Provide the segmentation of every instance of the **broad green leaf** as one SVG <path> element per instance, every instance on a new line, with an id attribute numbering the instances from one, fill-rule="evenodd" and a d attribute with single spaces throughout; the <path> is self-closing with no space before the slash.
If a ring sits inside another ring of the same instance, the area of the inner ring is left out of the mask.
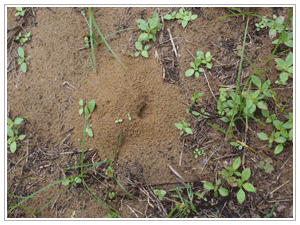
<path id="1" fill-rule="evenodd" d="M 204 188 L 208 189 L 209 190 L 213 190 L 214 188 L 213 184 L 211 182 L 207 182 L 205 183 L 204 184 Z"/>
<path id="2" fill-rule="evenodd" d="M 136 51 L 138 52 L 135 52 L 134 57 L 138 57 L 140 53 L 141 52 Z"/>
<path id="3" fill-rule="evenodd" d="M 249 179 L 251 175 L 251 170 L 249 168 L 245 168 L 247 169 L 244 169 L 241 176 L 243 182 L 244 181 L 245 181 Z"/>
<path id="4" fill-rule="evenodd" d="M 285 61 L 279 58 L 277 58 L 277 61 L 276 59 L 279 68 L 277 69 L 282 70 L 284 70 L 285 66 L 286 68 L 286 63 L 284 62 Z"/>
<path id="5" fill-rule="evenodd" d="M 183 125 L 179 123 L 175 123 L 174 125 L 179 129 L 181 129 L 185 127 Z"/>
<path id="6" fill-rule="evenodd" d="M 274 154 L 278 154 L 283 150 L 283 146 L 284 145 L 281 144 L 277 145 L 274 151 Z"/>
<path id="7" fill-rule="evenodd" d="M 83 108 L 79 109 L 79 114 L 80 116 L 83 112 Z"/>
<path id="8" fill-rule="evenodd" d="M 21 11 L 22 11 L 22 7 L 16 7 L 15 6 L 16 10 Z"/>
<path id="9" fill-rule="evenodd" d="M 274 139 L 275 142 L 280 143 L 285 143 L 286 142 L 286 138 L 281 136 L 277 137 Z"/>
<path id="10" fill-rule="evenodd" d="M 210 62 L 212 58 L 212 56 L 210 52 L 208 52 L 205 54 L 205 58 L 206 62 Z"/>
<path id="11" fill-rule="evenodd" d="M 251 78 L 253 83 L 259 88 L 261 88 L 261 80 L 256 76 L 252 75 L 252 77 Z"/>
<path id="12" fill-rule="evenodd" d="M 190 20 L 190 17 L 189 16 L 185 16 L 183 19 L 183 20 L 188 21 Z"/>
<path id="13" fill-rule="evenodd" d="M 163 18 L 167 20 L 171 20 L 172 18 L 172 16 L 170 15 L 165 15 Z"/>
<path id="14" fill-rule="evenodd" d="M 204 59 L 204 53 L 201 51 L 197 51 L 197 56 L 201 58 L 199 59 Z"/>
<path id="15" fill-rule="evenodd" d="M 195 73 L 195 77 L 198 78 L 200 74 L 199 73 L 197 70 Z"/>
<path id="16" fill-rule="evenodd" d="M 19 47 L 18 49 L 18 53 L 21 58 L 24 58 L 25 54 L 23 48 Z"/>
<path id="17" fill-rule="evenodd" d="M 151 45 L 145 45 L 144 50 L 147 51 L 150 49 Z"/>
<path id="18" fill-rule="evenodd" d="M 212 68 L 212 64 L 211 63 L 207 63 L 206 66 L 209 70 L 210 69 Z"/>
<path id="19" fill-rule="evenodd" d="M 93 133 L 91 129 L 87 129 L 86 131 L 90 137 L 93 137 Z"/>
<path id="20" fill-rule="evenodd" d="M 14 137 L 14 133 L 11 127 L 12 126 L 7 126 L 7 135 L 10 137 Z"/>
<path id="21" fill-rule="evenodd" d="M 222 117 L 221 120 L 226 123 L 230 121 L 229 120 L 227 117 Z M 234 141 L 234 143 L 235 143 L 235 142 Z"/>
<path id="22" fill-rule="evenodd" d="M 21 140 L 22 140 L 27 136 L 25 135 L 20 135 L 18 139 Z"/>
<path id="23" fill-rule="evenodd" d="M 293 41 L 291 40 L 287 40 L 289 41 L 285 41 L 284 44 L 289 47 L 293 47 Z"/>
<path id="24" fill-rule="evenodd" d="M 253 185 L 249 183 L 244 183 L 243 186 L 244 189 L 249 192 L 255 192 L 256 191 Z"/>
<path id="25" fill-rule="evenodd" d="M 287 80 L 288 80 L 289 76 L 289 74 L 285 72 L 282 72 L 280 75 L 280 81 L 281 81 L 283 85 L 285 85 Z"/>
<path id="26" fill-rule="evenodd" d="M 268 135 L 262 132 L 261 133 L 257 133 L 257 136 L 262 140 L 269 140 L 269 139 Z"/>
<path id="27" fill-rule="evenodd" d="M 140 29 L 145 31 L 146 29 L 147 27 L 148 29 L 148 24 L 145 20 L 141 19 L 139 19 L 135 22 L 140 23 L 138 26 Z"/>
<path id="28" fill-rule="evenodd" d="M 66 179 L 62 181 L 62 185 L 66 186 L 69 185 L 70 181 L 69 179 Z"/>
<path id="29" fill-rule="evenodd" d="M 21 124 L 23 122 L 23 118 L 17 118 L 14 120 L 14 124 L 17 125 Z"/>
<path id="30" fill-rule="evenodd" d="M 201 64 L 201 60 L 198 56 L 195 60 L 195 64 L 193 64 L 197 67 Z"/>
<path id="31" fill-rule="evenodd" d="M 143 48 L 142 44 L 139 42 L 135 42 L 135 45 L 136 49 L 141 51 Z"/>
<path id="32" fill-rule="evenodd" d="M 15 141 L 10 144 L 10 149 L 13 154 L 16 150 L 17 145 Z"/>
<path id="33" fill-rule="evenodd" d="M 262 101 L 261 101 L 257 103 L 257 105 L 260 109 L 264 110 L 268 110 L 268 108 L 266 104 Z M 266 117 L 267 117 L 267 116 L 266 115 Z"/>
<path id="34" fill-rule="evenodd" d="M 9 118 L 7 118 L 7 121 L 8 125 L 12 126 L 13 125 L 13 121 Z"/>
<path id="35" fill-rule="evenodd" d="M 76 177 L 74 181 L 77 183 L 80 183 L 81 181 L 82 180 L 78 177 Z"/>
<path id="36" fill-rule="evenodd" d="M 229 193 L 227 189 L 225 188 L 220 188 L 219 191 L 220 195 L 225 197 L 228 196 Z"/>
<path id="37" fill-rule="evenodd" d="M 194 134 L 193 133 L 191 128 L 185 128 L 186 133 L 190 134 Z"/>
<path id="38" fill-rule="evenodd" d="M 142 50 L 144 51 L 141 51 L 141 55 L 144 57 L 148 58 L 148 52 L 146 50 Z"/>
<path id="39" fill-rule="evenodd" d="M 191 20 L 195 20 L 198 16 L 196 15 L 192 15 L 191 18 Z"/>
<path id="40" fill-rule="evenodd" d="M 186 71 L 185 75 L 188 76 L 188 77 L 193 75 L 195 71 L 194 69 L 190 69 Z"/>
<path id="41" fill-rule="evenodd" d="M 245 198 L 245 193 L 242 189 L 242 188 L 238 191 L 237 195 L 237 199 L 240 204 L 242 204 L 244 202 Z"/>
<path id="42" fill-rule="evenodd" d="M 282 128 L 282 122 L 278 120 L 274 120 L 273 123 L 273 124 L 277 130 L 281 130 Z"/>
<path id="43" fill-rule="evenodd" d="M 269 111 L 267 110 L 262 109 L 261 111 L 263 116 L 265 117 L 269 117 Z"/>
<path id="44" fill-rule="evenodd" d="M 238 169 L 241 163 L 241 159 L 239 156 L 234 162 L 232 167 L 234 171 L 235 170 Z"/>
<path id="45" fill-rule="evenodd" d="M 283 128 L 288 129 L 294 128 L 293 127 L 293 122 L 291 121 L 289 121 L 283 124 Z"/>
<path id="46" fill-rule="evenodd" d="M 21 71 L 24 73 L 28 72 L 27 71 L 27 64 L 26 63 L 22 63 L 21 66 Z"/>
<path id="47" fill-rule="evenodd" d="M 289 140 L 293 140 L 293 127 L 289 132 Z"/>
<path id="48" fill-rule="evenodd" d="M 181 21 L 182 27 L 186 27 L 188 23 L 188 21 L 184 20 Z"/>
<path id="49" fill-rule="evenodd" d="M 139 36 L 138 41 L 138 42 L 147 41 L 148 39 L 149 34 L 145 33 L 143 33 Z"/>
<path id="50" fill-rule="evenodd" d="M 84 103 L 82 99 L 80 99 L 79 104 L 79 105 L 83 106 Z"/>
<path id="51" fill-rule="evenodd" d="M 93 112 L 95 108 L 95 103 L 96 105 L 95 100 L 94 98 L 93 100 L 91 100 L 88 104 L 88 108 L 90 113 L 92 113 Z"/>

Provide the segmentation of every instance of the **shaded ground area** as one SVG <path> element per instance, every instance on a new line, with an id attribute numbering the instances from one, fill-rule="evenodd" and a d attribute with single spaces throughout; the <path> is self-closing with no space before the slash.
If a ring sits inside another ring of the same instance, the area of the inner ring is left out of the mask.
<path id="1" fill-rule="evenodd" d="M 90 49 L 84 49 L 84 35 L 89 29 L 81 11 L 88 15 L 87 8 L 63 8 L 59 7 L 30 9 L 24 18 L 15 17 L 16 9 L 12 7 L 7 9 L 8 44 L 7 57 L 8 66 L 7 83 L 7 109 L 9 118 L 26 117 L 20 131 L 28 136 L 19 144 L 16 153 L 11 153 L 7 148 L 7 187 L 10 194 L 25 197 L 56 181 L 77 173 L 64 170 L 80 161 L 82 142 L 77 141 L 83 137 L 84 117 L 78 115 L 80 98 L 85 102 L 95 99 L 96 107 L 89 120 L 94 136 L 86 138 L 85 164 L 103 161 L 109 157 L 103 152 L 102 144 L 109 156 L 113 156 L 121 129 L 122 133 L 115 168 L 115 176 L 136 200 L 131 200 L 115 181 L 106 175 L 108 164 L 99 166 L 89 173 L 86 182 L 99 198 L 119 211 L 120 215 L 127 218 L 166 218 L 175 206 L 176 202 L 169 191 L 162 201 L 152 191 L 156 189 L 165 190 L 190 184 L 193 191 L 199 194 L 205 190 L 202 184 L 208 181 L 214 183 L 220 176 L 219 172 L 232 163 L 239 156 L 243 158 L 244 168 L 251 168 L 252 173 L 249 181 L 256 187 L 256 192 L 246 194 L 246 200 L 240 205 L 236 199 L 237 187 L 227 187 L 231 194 L 227 197 L 214 198 L 212 192 L 207 192 L 207 201 L 195 198 L 194 202 L 198 215 L 192 212 L 187 217 L 210 218 L 248 218 L 263 217 L 270 213 L 276 202 L 272 217 L 293 218 L 293 144 L 286 145 L 283 152 L 277 156 L 256 134 L 260 132 L 271 133 L 272 127 L 251 121 L 246 144 L 255 150 L 258 154 L 246 148 L 242 151 L 224 141 L 225 135 L 206 123 L 208 122 L 227 131 L 228 125 L 220 120 L 217 108 L 220 87 L 235 87 L 240 61 L 237 51 L 242 44 L 247 19 L 242 17 L 218 18 L 233 12 L 224 8 L 186 8 L 199 16 L 185 28 L 175 21 L 163 21 L 163 28 L 157 35 L 157 42 L 150 42 L 149 58 L 131 56 L 134 52 L 134 43 L 142 32 L 138 29 L 123 31 L 108 38 L 107 42 L 127 68 L 123 68 L 103 43 L 95 48 L 96 73 L 89 58 Z M 24 206 L 36 212 L 48 202 L 54 200 L 37 215 L 41 218 L 70 218 L 74 210 L 77 218 L 102 218 L 109 215 L 88 193 L 82 184 L 60 194 L 65 187 L 60 183 L 47 189 L 25 202 Z M 293 79 L 288 80 L 286 87 L 273 84 L 279 78 L 274 59 L 267 65 L 263 62 L 269 58 L 274 47 L 270 40 L 267 30 L 256 31 L 255 23 L 260 22 L 260 18 L 250 17 L 245 49 L 245 55 L 259 71 L 267 70 L 263 75 L 270 80 L 280 102 L 293 108 L 293 101 L 287 102 L 293 94 Z M 136 19 L 147 19 L 157 12 L 160 16 L 178 10 L 178 8 L 102 8 L 93 8 L 93 15 L 104 36 L 121 29 L 137 27 Z M 196 55 L 196 51 L 211 52 L 213 68 L 198 78 L 185 76 L 185 72 Z M 22 46 L 26 55 L 30 55 L 27 74 L 22 73 L 17 63 L 19 44 L 13 38 L 21 31 L 31 32 L 32 38 Z M 202 101 L 193 105 L 195 110 L 205 109 L 211 116 L 200 121 L 186 110 L 195 91 L 203 94 Z M 287 17 L 289 8 L 253 8 L 253 13 L 271 18 L 275 13 Z M 174 124 L 180 122 L 182 117 L 191 124 L 193 135 L 180 135 Z M 241 85 L 255 71 L 245 59 L 242 64 Z M 270 157 L 275 170 L 269 174 L 258 168 L 257 163 Z M 7 215 L 11 218 L 30 218 L 30 212 L 21 208 L 17 208 Z M 233 130 L 234 138 L 244 141 L 245 125 L 242 121 Z M 271 99 L 268 106 L 270 113 L 278 113 L 278 107 Z M 16 204 L 22 200 L 8 194 L 8 202 Z M 195 148 L 202 149 L 205 154 L 195 159 Z M 112 192 L 116 193 L 112 200 L 108 195 Z M 123 119 L 122 123 L 114 123 L 119 119 Z M 131 121 L 127 120 L 130 113 Z M 262 119 L 262 114 L 256 117 Z M 184 197 L 189 193 L 183 192 Z"/>

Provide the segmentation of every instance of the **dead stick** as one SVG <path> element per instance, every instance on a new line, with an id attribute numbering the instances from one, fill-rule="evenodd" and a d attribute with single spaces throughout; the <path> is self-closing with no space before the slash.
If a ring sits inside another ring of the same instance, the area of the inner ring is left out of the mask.
<path id="1" fill-rule="evenodd" d="M 270 195 L 271 195 L 276 191 L 288 183 L 290 180 L 287 181 L 283 184 L 281 185 L 271 192 L 270 191 Z"/>
<path id="2" fill-rule="evenodd" d="M 174 44 L 172 36 L 169 28 L 166 30 L 168 30 L 171 42 L 173 47 L 173 51 L 174 51 L 176 57 L 178 57 L 176 47 L 175 49 L 175 44 Z"/>

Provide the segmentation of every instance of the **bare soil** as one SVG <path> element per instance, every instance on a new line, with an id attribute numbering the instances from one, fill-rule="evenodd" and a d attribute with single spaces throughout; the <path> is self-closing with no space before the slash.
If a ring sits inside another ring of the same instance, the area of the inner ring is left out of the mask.
<path id="1" fill-rule="evenodd" d="M 276 206 L 271 217 L 282 218 L 293 218 L 293 144 L 285 145 L 283 153 L 276 155 L 255 134 L 261 132 L 271 133 L 272 126 L 264 126 L 251 120 L 246 143 L 259 154 L 248 149 L 240 150 L 224 140 L 224 134 L 207 124 L 207 122 L 226 130 L 229 126 L 218 118 L 217 103 L 220 87 L 235 86 L 241 58 L 235 52 L 242 45 L 247 19 L 242 16 L 236 17 L 218 18 L 234 13 L 224 8 L 186 8 L 199 16 L 185 28 L 175 21 L 163 21 L 163 29 L 157 35 L 157 41 L 151 43 L 149 58 L 132 57 L 135 42 L 141 33 L 139 29 L 124 31 L 107 38 L 108 43 L 127 69 L 123 68 L 103 43 L 95 48 L 96 72 L 90 59 L 86 62 L 91 50 L 84 48 L 84 34 L 90 30 L 80 11 L 88 15 L 87 8 L 44 7 L 30 9 L 24 18 L 15 17 L 16 9 L 10 6 L 7 10 L 7 61 L 8 65 L 7 82 L 7 109 L 9 118 L 28 116 L 19 132 L 28 136 L 19 144 L 16 152 L 12 153 L 7 148 L 7 187 L 10 194 L 25 197 L 56 181 L 72 175 L 76 175 L 76 171 L 71 172 L 63 170 L 80 161 L 82 142 L 84 126 L 84 117 L 78 115 L 80 98 L 87 102 L 95 98 L 96 108 L 88 122 L 91 126 L 95 137 L 87 137 L 84 162 L 88 164 L 107 160 L 102 145 L 110 156 L 114 155 L 120 131 L 123 131 L 118 151 L 115 175 L 129 193 L 135 197 L 134 201 L 111 179 L 104 174 L 109 165 L 100 166 L 91 171 L 86 179 L 88 186 L 101 199 L 119 211 L 120 216 L 127 218 L 165 218 L 175 206 L 171 192 L 167 192 L 166 198 L 160 201 L 153 193 L 154 189 L 167 190 L 190 183 L 194 192 L 205 191 L 203 185 L 205 181 L 215 182 L 226 165 L 231 165 L 238 156 L 244 158 L 244 168 L 250 168 L 252 172 L 249 182 L 256 186 L 256 192 L 247 194 L 243 204 L 239 204 L 236 199 L 237 189 L 226 186 L 230 191 L 229 197 L 213 198 L 212 193 L 207 193 L 207 203 L 196 199 L 194 203 L 199 214 L 192 213 L 187 217 L 210 218 L 250 218 L 263 217 L 270 213 L 276 202 Z M 52 199 L 51 203 L 36 215 L 40 218 L 70 218 L 75 209 L 77 218 L 102 218 L 110 215 L 88 193 L 82 183 L 61 194 L 65 186 L 58 184 L 41 192 L 21 205 L 36 212 Z M 279 73 L 275 68 L 275 61 L 265 64 L 275 46 L 271 41 L 266 30 L 256 31 L 255 23 L 260 22 L 259 18 L 250 16 L 245 49 L 245 55 L 259 71 L 273 68 L 262 74 L 271 81 L 280 103 L 285 104 L 293 93 L 293 79 L 289 80 L 287 86 L 274 85 Z M 156 12 L 162 16 L 179 8 L 144 8 L 126 7 L 112 8 L 93 8 L 93 15 L 103 35 L 106 36 L 118 30 L 137 27 L 136 20 L 141 18 L 147 20 Z M 213 59 L 213 68 L 198 78 L 185 76 L 185 72 L 196 55 L 196 51 L 211 52 Z M 19 43 L 15 42 L 14 37 L 23 30 L 32 34 L 32 39 L 23 45 L 26 56 L 30 55 L 27 74 L 22 73 L 17 63 Z M 195 104 L 195 110 L 204 109 L 213 116 L 201 121 L 191 114 L 185 113 L 194 91 L 204 93 L 202 102 Z M 252 8 L 255 14 L 271 18 L 275 13 L 287 18 L 290 8 Z M 183 117 L 191 124 L 193 135 L 181 135 L 173 123 L 179 123 Z M 272 158 L 275 171 L 268 175 L 256 165 L 267 157 Z M 18 207 L 8 214 L 9 218 L 31 218 L 31 212 Z M 243 60 L 241 85 L 255 71 L 248 62 Z M 241 121 L 234 129 L 234 138 L 244 141 L 245 124 Z M 269 100 L 269 112 L 280 115 L 274 100 Z M 205 154 L 195 159 L 193 153 L 196 148 L 203 149 Z M 7 195 L 8 203 L 17 204 L 21 199 Z M 110 200 L 107 192 L 115 192 L 117 196 Z M 287 107 L 294 107 L 292 99 Z M 122 123 L 113 123 L 118 119 L 123 119 Z M 184 179 L 179 180 L 174 170 Z M 176 50 L 170 40 L 170 33 Z M 130 113 L 132 120 L 126 119 Z M 285 52 L 280 57 L 287 57 Z M 257 116 L 263 120 L 263 115 Z"/>

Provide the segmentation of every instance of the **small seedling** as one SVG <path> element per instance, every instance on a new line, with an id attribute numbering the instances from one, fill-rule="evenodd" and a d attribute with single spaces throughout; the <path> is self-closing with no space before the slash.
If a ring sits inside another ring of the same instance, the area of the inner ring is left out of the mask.
<path id="1" fill-rule="evenodd" d="M 170 15 L 166 15 L 165 14 L 164 19 L 169 20 L 175 19 L 175 18 L 179 20 L 180 20 L 181 25 L 185 28 L 187 25 L 189 21 L 195 20 L 198 16 L 196 15 L 192 15 L 192 12 L 190 11 L 186 11 L 183 6 L 179 11 L 178 13 L 174 12 Z"/>
<path id="2" fill-rule="evenodd" d="M 24 16 L 26 11 L 26 9 L 24 11 L 22 8 L 23 7 L 15 7 L 18 12 L 14 15 L 16 16 L 20 16 L 18 15 L 23 16 Z M 30 8 L 27 9 L 28 11 Z"/>
<path id="3" fill-rule="evenodd" d="M 186 111 L 186 113 L 189 113 L 190 111 L 193 107 L 197 99 L 198 99 L 202 96 L 203 96 L 204 93 L 197 93 L 195 90 L 194 95 L 191 99 L 191 102 L 188 107 Z M 200 103 L 202 100 L 203 99 L 200 99 Z"/>
<path id="4" fill-rule="evenodd" d="M 65 179 L 62 181 L 62 185 L 67 186 L 70 184 L 72 184 L 70 185 L 76 187 L 76 186 L 79 182 L 80 184 L 82 180 L 80 180 L 82 179 L 78 176 L 74 177 L 69 177 Z"/>
<path id="5" fill-rule="evenodd" d="M 255 26 L 258 28 L 255 30 L 260 31 L 260 29 L 266 28 L 267 26 L 268 21 L 270 20 L 265 17 L 262 17 L 262 21 L 260 23 L 256 23 Z"/>
<path id="6" fill-rule="evenodd" d="M 23 118 L 17 118 L 13 121 L 9 118 L 7 118 L 7 134 L 9 137 L 7 143 L 10 147 L 11 152 L 13 153 L 16 151 L 17 145 L 17 141 L 19 141 L 23 140 L 26 136 L 27 135 L 18 135 L 19 131 L 19 125 L 23 122 Z"/>
<path id="7" fill-rule="evenodd" d="M 225 178 L 229 185 L 233 186 L 233 187 L 237 185 L 234 183 L 236 179 L 233 175 L 240 176 L 241 176 L 241 173 L 236 170 L 239 168 L 239 167 L 241 163 L 241 159 L 239 156 L 233 163 L 232 167 L 226 166 L 227 172 L 226 170 L 222 171 L 221 175 L 222 175 L 223 178 Z"/>
<path id="8" fill-rule="evenodd" d="M 114 122 L 116 123 L 120 123 L 124 120 L 121 119 L 119 119 Z"/>
<path id="9" fill-rule="evenodd" d="M 79 114 L 80 116 L 83 112 L 84 111 L 87 117 L 88 120 L 90 117 L 90 113 L 92 113 L 94 111 L 96 103 L 95 104 L 95 100 L 91 100 L 85 107 L 84 109 L 83 107 L 84 103 L 82 99 L 80 99 L 79 104 L 81 108 L 79 110 Z M 87 134 L 91 137 L 93 137 L 93 131 L 91 130 L 92 124 L 86 126 L 86 130 Z"/>
<path id="10" fill-rule="evenodd" d="M 266 173 L 271 173 L 274 169 L 273 165 L 271 165 L 273 161 L 269 156 L 268 158 L 267 158 L 263 161 L 261 161 L 258 163 L 258 167 L 265 170 Z"/>
<path id="11" fill-rule="evenodd" d="M 274 154 L 278 154 L 283 150 L 283 146 L 287 143 L 285 142 L 292 141 L 293 139 L 293 113 L 289 113 L 289 121 L 288 121 L 284 123 L 278 120 L 274 120 L 273 123 L 274 127 L 278 130 L 277 131 L 273 130 L 270 136 L 270 138 L 265 132 L 257 133 L 257 135 L 261 140 L 268 140 L 269 142 L 268 148 L 272 148 L 273 141 L 274 142 L 278 143 L 274 150 Z"/>
<path id="12" fill-rule="evenodd" d="M 288 32 L 284 32 L 282 35 L 282 40 L 281 38 L 280 44 L 283 43 L 287 46 L 289 47 L 293 47 L 293 40 L 290 39 L 293 39 L 293 32 L 287 33 Z M 273 41 L 272 44 L 277 44 L 279 41 L 279 39 L 277 39 Z"/>
<path id="13" fill-rule="evenodd" d="M 84 39 L 85 45 L 86 43 L 85 47 L 88 48 L 90 47 L 89 43 L 89 39 L 90 38 L 86 37 Z"/>
<path id="14" fill-rule="evenodd" d="M 279 84 L 286 85 L 286 81 L 290 78 L 288 77 L 293 77 L 293 54 L 291 51 L 286 58 L 286 60 L 285 61 L 279 58 L 277 59 L 276 60 L 278 66 L 277 70 L 281 71 L 280 77 L 280 81 L 276 81 L 275 83 Z"/>
<path id="15" fill-rule="evenodd" d="M 25 54 L 23 48 L 19 47 L 18 50 L 18 54 L 20 58 L 18 60 L 18 64 L 21 65 L 21 71 L 24 73 L 28 72 L 27 71 L 27 67 L 26 60 L 29 60 L 30 56 L 28 56 L 25 60 Z"/>
<path id="16" fill-rule="evenodd" d="M 166 194 L 166 191 L 164 190 L 153 190 L 153 192 L 156 196 L 157 195 L 159 200 L 163 200 L 163 196 L 167 195 Z"/>
<path id="17" fill-rule="evenodd" d="M 221 180 L 220 179 L 216 182 L 216 186 L 215 186 L 210 182 L 205 182 L 204 184 L 204 188 L 208 190 L 213 190 L 214 192 L 213 194 L 217 199 L 218 195 L 218 191 L 220 195 L 224 197 L 228 196 L 229 193 L 227 189 L 222 187 L 221 185 L 219 189 L 219 185 L 221 184 Z"/>
<path id="18" fill-rule="evenodd" d="M 135 46 L 137 50 L 140 50 L 136 52 L 135 51 L 134 57 L 138 57 L 140 54 L 141 51 L 141 55 L 146 58 L 148 58 L 149 54 L 148 56 L 148 50 L 150 49 L 151 45 L 145 45 L 143 49 L 143 45 L 139 42 L 135 42 Z"/>
<path id="19" fill-rule="evenodd" d="M 191 128 L 189 127 L 191 126 L 190 123 L 187 123 L 184 118 L 180 120 L 182 120 L 182 125 L 181 123 L 177 123 L 173 124 L 180 130 L 180 135 L 181 135 L 185 132 L 188 134 L 193 134 L 193 132 Z"/>
<path id="20" fill-rule="evenodd" d="M 205 118 L 211 118 L 209 116 L 210 114 L 206 112 L 205 111 L 204 109 L 200 109 L 200 112 L 194 111 L 192 111 L 192 114 L 198 117 L 199 122 L 200 121 Z"/>
<path id="21" fill-rule="evenodd" d="M 246 181 L 250 178 L 251 174 L 251 170 L 249 168 L 245 168 L 247 169 L 244 169 L 241 175 L 241 179 L 236 179 L 237 184 L 239 185 L 236 185 L 240 188 L 237 194 L 237 199 L 240 204 L 242 204 L 244 202 L 245 198 L 245 194 L 244 190 L 250 192 L 255 192 L 256 190 L 253 185 L 249 183 L 245 183 L 245 181 Z"/>
<path id="22" fill-rule="evenodd" d="M 194 157 L 196 160 L 199 156 L 204 155 L 205 155 L 204 150 L 202 150 L 202 151 L 197 148 L 196 148 L 194 152 L 193 151 L 194 155 Z"/>
<path id="23" fill-rule="evenodd" d="M 200 193 L 202 194 L 197 193 L 193 193 L 198 197 L 198 199 L 202 200 L 203 199 L 205 201 L 207 201 L 207 199 L 205 196 L 204 198 L 205 192 Z"/>
<path id="24" fill-rule="evenodd" d="M 72 213 L 72 214 L 71 218 L 75 218 L 76 213 L 75 209 Z"/>
<path id="25" fill-rule="evenodd" d="M 195 58 L 195 62 L 191 62 L 190 65 L 192 68 L 193 69 L 188 69 L 185 74 L 187 77 L 191 76 L 195 74 L 195 77 L 199 77 L 199 73 L 202 72 L 204 72 L 204 69 L 200 67 L 201 63 L 206 65 L 207 68 L 210 69 L 212 68 L 212 64 L 209 62 L 212 60 L 212 56 L 211 56 L 210 52 L 208 52 L 204 55 L 205 54 L 201 51 L 197 51 L 197 57 Z"/>
<path id="26" fill-rule="evenodd" d="M 131 117 L 129 113 L 128 116 L 128 120 L 131 121 Z"/>
<path id="27" fill-rule="evenodd" d="M 154 13 L 152 17 L 148 19 L 148 22 L 142 19 L 139 19 L 135 22 L 139 23 L 141 23 L 137 26 L 142 30 L 146 32 L 141 34 L 138 39 L 138 42 L 147 41 L 147 42 L 151 40 L 152 39 L 155 43 L 156 39 L 155 34 L 159 31 L 160 31 L 162 24 L 158 22 L 159 20 L 159 18 L 158 13 Z"/>
<path id="28" fill-rule="evenodd" d="M 22 37 L 21 31 L 19 34 L 15 39 L 15 40 L 20 42 L 21 44 L 22 45 L 29 40 L 31 40 L 31 32 L 28 33 Z"/>
<path id="29" fill-rule="evenodd" d="M 108 198 L 112 200 L 115 196 L 115 192 L 109 192 L 108 196 L 110 197 Z"/>
<path id="30" fill-rule="evenodd" d="M 236 147 L 238 147 L 239 151 L 240 150 L 244 147 L 243 145 L 236 142 L 230 142 L 230 144 Z"/>

